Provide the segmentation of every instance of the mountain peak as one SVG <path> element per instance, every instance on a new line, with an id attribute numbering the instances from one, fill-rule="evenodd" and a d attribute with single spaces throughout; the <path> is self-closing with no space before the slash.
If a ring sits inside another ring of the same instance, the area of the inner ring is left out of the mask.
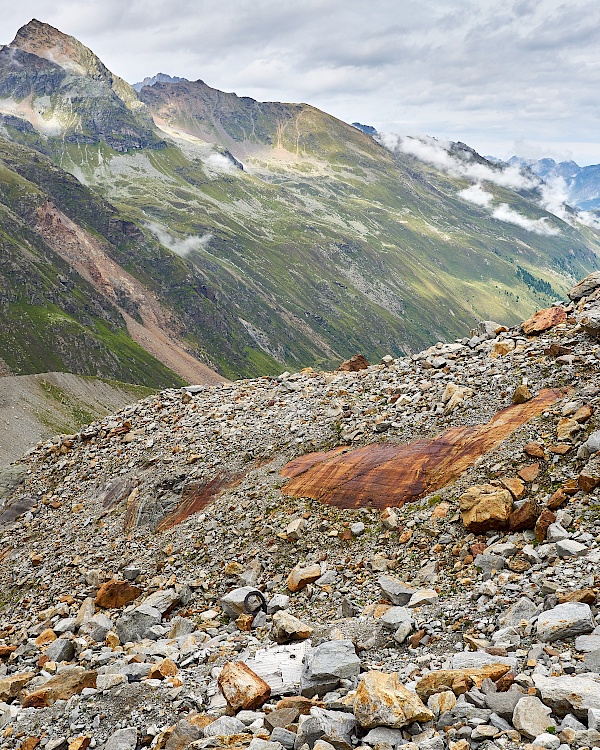
<path id="1" fill-rule="evenodd" d="M 182 77 L 172 76 L 160 72 L 151 77 L 146 77 L 140 82 L 135 83 L 132 85 L 135 90 L 139 92 L 144 86 L 151 86 L 157 83 L 173 83 L 188 82 L 188 79 Z"/>
<path id="2" fill-rule="evenodd" d="M 18 49 L 48 60 L 59 65 L 67 71 L 76 75 L 88 75 L 94 72 L 110 77 L 109 71 L 91 51 L 75 38 L 64 33 L 49 24 L 40 21 L 35 18 L 19 29 L 15 37 L 8 47 Z"/>

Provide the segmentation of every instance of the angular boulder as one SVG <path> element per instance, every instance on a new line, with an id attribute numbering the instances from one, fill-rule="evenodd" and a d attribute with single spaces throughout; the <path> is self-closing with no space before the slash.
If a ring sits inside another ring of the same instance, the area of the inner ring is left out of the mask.
<path id="1" fill-rule="evenodd" d="M 538 698 L 534 696 L 525 696 L 516 704 L 512 719 L 514 725 L 516 729 L 530 739 L 532 739 L 546 732 L 549 727 L 555 727 L 556 725 L 554 720 L 550 718 L 551 710 Z"/>
<path id="2" fill-rule="evenodd" d="M 305 640 L 311 636 L 314 629 L 284 610 L 279 610 L 273 616 L 273 624 L 271 634 L 278 644 L 283 644 L 295 641 Z"/>
<path id="3" fill-rule="evenodd" d="M 321 570 L 320 565 L 316 564 L 306 566 L 296 565 L 289 574 L 286 582 L 288 589 L 292 592 L 296 592 L 304 588 L 309 584 L 314 582 L 321 577 Z"/>
<path id="4" fill-rule="evenodd" d="M 101 585 L 96 596 L 95 603 L 96 605 L 107 609 L 120 608 L 133 601 L 141 594 L 141 589 L 132 585 L 128 581 L 110 580 Z"/>
<path id="5" fill-rule="evenodd" d="M 497 663 L 479 668 L 467 669 L 446 669 L 434 671 L 419 680 L 416 685 L 416 693 L 422 701 L 426 701 L 434 694 L 448 690 L 453 690 L 453 685 L 466 682 L 469 686 L 473 684 L 480 688 L 484 679 L 488 678 L 495 682 L 510 670 L 510 665 Z"/>
<path id="6" fill-rule="evenodd" d="M 487 484 L 485 485 L 474 485 L 459 497 L 459 505 L 462 515 L 463 524 L 468 531 L 479 534 L 492 530 L 501 530 L 507 527 L 513 502 L 511 493 L 503 488 Z"/>
<path id="7" fill-rule="evenodd" d="M 570 300 L 577 301 L 582 298 L 588 296 L 595 291 L 600 288 L 600 272 L 597 271 L 590 274 L 569 290 L 567 294 Z"/>
<path id="8" fill-rule="evenodd" d="M 533 316 L 526 321 L 522 323 L 522 330 L 527 335 L 535 335 L 541 333 L 566 321 L 567 315 L 563 308 L 558 306 L 539 310 Z"/>
<path id="9" fill-rule="evenodd" d="M 218 688 L 227 702 L 228 707 L 235 712 L 241 709 L 252 710 L 259 708 L 270 698 L 271 692 L 270 686 L 244 663 L 245 662 L 227 662 L 223 667 L 218 679 Z"/>
<path id="10" fill-rule="evenodd" d="M 86 670 L 82 667 L 72 667 L 61 672 L 27 695 L 22 704 L 24 708 L 38 708 L 50 706 L 59 700 L 66 700 L 79 693 L 85 688 L 96 688 L 97 671 Z"/>
<path id="11" fill-rule="evenodd" d="M 389 674 L 377 671 L 370 671 L 363 676 L 358 686 L 354 703 L 354 714 L 361 727 L 369 729 L 379 726 L 384 726 L 398 729 L 417 721 L 431 721 L 434 717 L 433 712 L 425 706 L 419 697 L 404 686 L 400 681 L 396 673 Z"/>
<path id="12" fill-rule="evenodd" d="M 538 638 L 544 642 L 550 642 L 591 632 L 594 628 L 594 619 L 589 605 L 581 602 L 568 602 L 557 606 L 540 614 L 536 625 Z"/>

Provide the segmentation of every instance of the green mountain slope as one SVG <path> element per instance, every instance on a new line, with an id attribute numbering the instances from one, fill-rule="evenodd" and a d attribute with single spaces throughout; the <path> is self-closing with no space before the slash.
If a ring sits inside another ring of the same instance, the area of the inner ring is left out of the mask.
<path id="1" fill-rule="evenodd" d="M 494 218 L 486 207 L 474 205 L 458 195 L 471 181 L 451 176 L 406 154 L 393 153 L 360 131 L 306 104 L 261 103 L 212 89 L 202 82 L 159 83 L 141 88 L 139 98 L 80 43 L 41 23 L 22 28 L 12 44 L 0 50 L 0 135 L 45 153 L 57 165 L 104 198 L 115 214 L 135 223 L 135 240 L 111 243 L 107 250 L 112 260 L 152 293 L 177 321 L 173 326 L 191 354 L 228 377 L 263 374 L 309 365 L 325 367 L 360 350 L 369 358 L 409 352 L 441 339 L 466 335 L 477 320 L 491 318 L 512 325 L 561 294 L 578 278 L 598 267 L 598 238 L 592 230 L 570 225 L 539 208 L 535 195 L 484 183 L 495 205 L 504 205 L 533 222 L 543 219 L 554 234 L 541 234 Z M 454 157 L 473 161 L 481 157 L 458 150 Z M 77 117 L 69 115 L 75 97 Z"/>

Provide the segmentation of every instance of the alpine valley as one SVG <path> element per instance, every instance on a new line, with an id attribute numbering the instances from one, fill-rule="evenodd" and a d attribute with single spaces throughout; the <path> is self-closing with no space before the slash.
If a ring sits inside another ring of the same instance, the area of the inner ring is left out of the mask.
<path id="1" fill-rule="evenodd" d="M 600 238 L 595 229 L 580 222 L 575 211 L 559 217 L 540 207 L 542 182 L 514 190 L 503 179 L 481 181 L 492 205 L 478 204 L 463 195 L 472 186 L 471 171 L 500 176 L 504 167 L 487 161 L 463 144 L 450 144 L 443 153 L 461 169 L 442 169 L 400 149 L 388 149 L 376 138 L 307 104 L 264 103 L 213 89 L 202 81 L 191 82 L 159 74 L 137 90 L 114 74 L 81 42 L 33 19 L 0 52 L 0 355 L 4 372 L 17 375 L 57 370 L 159 387 L 265 375 L 308 366 L 324 369 L 360 350 L 368 359 L 409 354 L 438 341 L 467 335 L 480 319 L 494 319 L 511 326 L 564 294 L 574 282 L 599 267 Z M 493 207 L 502 205 L 513 219 L 503 220 Z"/>

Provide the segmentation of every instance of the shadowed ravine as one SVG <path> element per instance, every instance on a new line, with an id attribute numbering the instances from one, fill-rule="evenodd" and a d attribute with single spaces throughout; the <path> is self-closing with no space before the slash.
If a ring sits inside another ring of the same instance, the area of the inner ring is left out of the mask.
<path id="1" fill-rule="evenodd" d="M 546 389 L 533 399 L 523 404 L 510 406 L 500 411 L 485 425 L 461 426 L 453 427 L 433 439 L 423 439 L 407 445 L 385 444 L 368 445 L 354 450 L 342 446 L 327 452 L 306 454 L 288 463 L 280 473 L 291 480 L 282 490 L 285 495 L 311 498 L 340 508 L 401 506 L 405 503 L 416 500 L 443 487 L 457 478 L 480 457 L 495 447 L 519 427 L 541 413 L 565 394 L 561 389 Z"/>

